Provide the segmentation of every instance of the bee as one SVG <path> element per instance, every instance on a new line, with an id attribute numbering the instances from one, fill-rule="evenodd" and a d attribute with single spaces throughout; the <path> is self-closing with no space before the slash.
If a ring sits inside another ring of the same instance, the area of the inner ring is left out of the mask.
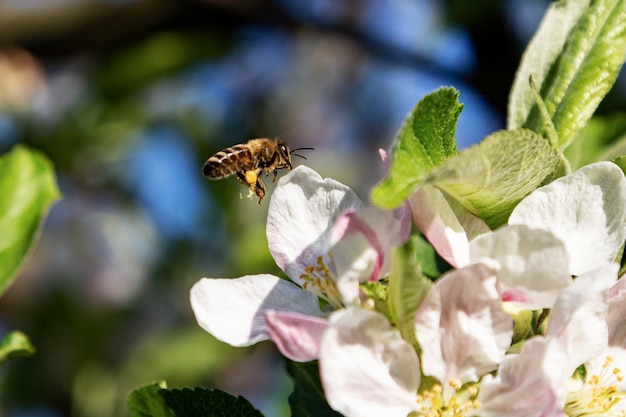
<path id="1" fill-rule="evenodd" d="M 259 205 L 266 193 L 266 187 L 260 177 L 264 171 L 267 177 L 271 171 L 274 175 L 273 182 L 275 182 L 278 174 L 278 170 L 286 168 L 288 171 L 292 171 L 291 154 L 306 159 L 306 158 L 293 152 L 299 150 L 313 150 L 313 148 L 298 148 L 290 151 L 289 146 L 283 141 L 266 138 L 251 139 L 246 144 L 238 144 L 220 151 L 209 158 L 204 164 L 202 172 L 204 176 L 213 179 L 225 178 L 235 174 L 240 183 L 249 187 L 249 198 L 255 195 L 259 198 L 258 203 Z"/>

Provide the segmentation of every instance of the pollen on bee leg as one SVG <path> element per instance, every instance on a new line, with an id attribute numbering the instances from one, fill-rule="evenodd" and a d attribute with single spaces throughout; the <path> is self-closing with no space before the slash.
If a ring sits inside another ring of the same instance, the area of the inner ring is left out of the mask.
<path id="1" fill-rule="evenodd" d="M 249 170 L 251 171 L 246 171 L 244 175 L 245 175 L 245 179 L 246 183 L 251 185 L 256 183 L 257 181 L 258 175 L 258 171 L 256 170 Z"/>

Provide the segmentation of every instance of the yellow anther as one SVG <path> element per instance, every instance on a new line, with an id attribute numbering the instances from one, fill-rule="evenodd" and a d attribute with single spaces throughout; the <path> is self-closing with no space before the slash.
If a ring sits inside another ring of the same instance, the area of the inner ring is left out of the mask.
<path id="1" fill-rule="evenodd" d="M 460 380 L 456 379 L 457 378 L 453 378 L 448 382 L 449 386 L 457 390 L 461 388 L 462 385 Z"/>
<path id="2" fill-rule="evenodd" d="M 593 416 L 624 417 L 624 410 L 613 409 L 618 403 L 626 398 L 626 392 L 620 392 L 618 383 L 623 379 L 620 369 L 612 367 L 614 360 L 611 356 L 607 356 L 602 367 L 601 371 L 597 374 L 588 375 L 582 386 L 575 391 L 571 391 L 568 395 L 565 407 L 565 411 L 568 416 L 573 417 Z"/>
<path id="3" fill-rule="evenodd" d="M 475 398 L 478 392 L 478 387 L 474 384 L 468 384 L 464 387 L 459 379 L 451 379 L 446 385 L 453 389 L 451 393 L 445 393 L 448 398 L 444 399 L 443 395 L 444 391 L 443 386 L 439 384 L 434 384 L 427 390 L 422 391 L 417 394 L 417 402 L 419 409 L 416 415 L 423 417 L 464 417 L 471 414 L 470 412 L 477 409 L 480 404 Z"/>
<path id="4" fill-rule="evenodd" d="M 312 292 L 336 308 L 342 307 L 342 301 L 341 296 L 335 286 L 335 267 L 332 259 L 332 255 L 328 253 L 326 259 L 323 255 L 316 258 L 315 264 L 304 267 L 304 274 L 300 275 L 302 283 L 302 287 Z"/>

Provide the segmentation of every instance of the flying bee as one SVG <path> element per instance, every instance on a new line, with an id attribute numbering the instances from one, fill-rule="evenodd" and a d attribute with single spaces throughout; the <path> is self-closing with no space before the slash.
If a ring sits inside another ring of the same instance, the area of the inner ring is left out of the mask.
<path id="1" fill-rule="evenodd" d="M 266 193 L 266 187 L 260 177 L 264 170 L 266 176 L 273 172 L 273 183 L 277 179 L 278 170 L 285 168 L 289 171 L 292 169 L 291 154 L 306 159 L 306 158 L 293 152 L 300 150 L 313 150 L 313 148 L 298 148 L 291 151 L 286 143 L 276 139 L 261 138 L 249 140 L 246 144 L 238 144 L 220 151 L 208 159 L 203 166 L 203 175 L 211 179 L 221 179 L 235 174 L 241 184 L 248 186 L 250 191 L 249 196 L 257 195 L 259 205 Z"/>

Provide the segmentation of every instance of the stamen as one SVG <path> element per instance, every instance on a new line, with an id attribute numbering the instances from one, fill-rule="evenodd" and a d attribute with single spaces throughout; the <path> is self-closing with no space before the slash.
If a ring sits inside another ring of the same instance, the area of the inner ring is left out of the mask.
<path id="1" fill-rule="evenodd" d="M 619 391 L 619 382 L 624 380 L 620 369 L 614 366 L 614 359 L 608 355 L 599 374 L 588 375 L 580 388 L 575 391 L 569 391 L 564 411 L 569 417 L 595 416 L 622 417 L 626 417 L 626 411 L 622 410 L 614 409 L 615 405 L 626 398 L 626 392 Z"/>
<path id="2" fill-rule="evenodd" d="M 442 385 L 438 384 L 433 385 L 430 389 L 419 392 L 416 399 L 420 410 L 415 412 L 411 415 L 426 417 L 462 417 L 469 415 L 478 408 L 480 404 L 476 399 L 478 393 L 478 389 L 474 383 L 470 383 L 463 386 L 459 379 L 451 379 L 447 385 L 453 390 L 448 401 L 444 397 L 444 390 Z"/>
<path id="3" fill-rule="evenodd" d="M 341 296 L 335 285 L 336 269 L 334 260 L 332 255 L 329 251 L 326 257 L 322 256 L 318 256 L 315 265 L 310 265 L 305 268 L 305 273 L 299 277 L 303 282 L 302 287 L 307 290 L 311 291 L 319 297 L 325 300 L 335 308 L 340 308 L 343 306 Z"/>

